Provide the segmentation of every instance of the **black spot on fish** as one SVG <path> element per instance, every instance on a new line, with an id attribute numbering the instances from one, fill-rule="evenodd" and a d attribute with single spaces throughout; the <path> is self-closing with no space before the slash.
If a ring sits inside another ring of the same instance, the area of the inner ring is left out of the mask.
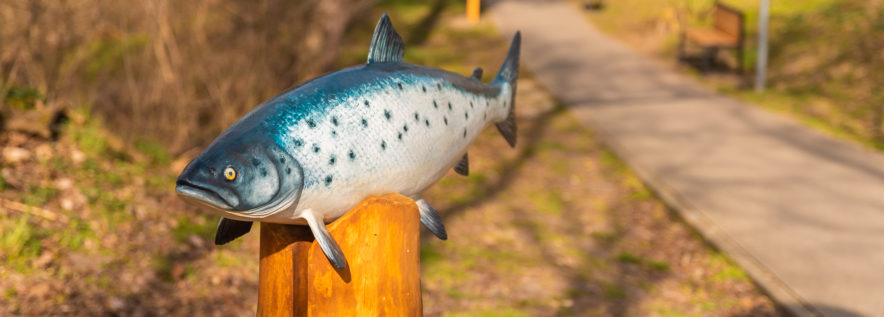
<path id="1" fill-rule="evenodd" d="M 301 147 L 303 145 L 303 141 L 300 139 L 295 139 L 293 143 L 296 147 Z"/>
<path id="2" fill-rule="evenodd" d="M 288 166 L 285 170 L 286 174 L 289 175 L 290 175 L 291 171 L 291 168 L 289 167 Z"/>
<path id="3" fill-rule="evenodd" d="M 414 117 L 415 121 L 419 121 L 419 115 L 416 111 L 414 114 Z"/>
<path id="4" fill-rule="evenodd" d="M 403 136 L 402 132 L 399 132 L 398 134 L 398 138 L 401 142 Z"/>
<path id="5" fill-rule="evenodd" d="M 331 120 L 331 122 L 332 122 L 334 126 L 338 126 L 339 122 L 337 118 L 338 117 L 333 116 Z"/>
<path id="6" fill-rule="evenodd" d="M 262 177 L 266 177 L 267 175 L 267 170 L 264 168 L 263 167 L 260 171 Z"/>
<path id="7" fill-rule="evenodd" d="M 331 165 L 331 166 L 335 165 L 336 161 L 336 157 L 333 155 L 332 155 L 329 160 L 329 165 Z"/>
<path id="8" fill-rule="evenodd" d="M 332 183 L 332 177 L 333 176 L 329 175 L 325 177 L 325 185 L 328 186 Z"/>
<path id="9" fill-rule="evenodd" d="M 406 133 L 408 131 L 408 127 L 406 123 L 403 127 L 403 129 Z"/>
<path id="10" fill-rule="evenodd" d="M 392 115 L 391 116 L 391 112 L 388 110 L 384 110 L 384 115 L 387 120 L 390 120 Z"/>
<path id="11" fill-rule="evenodd" d="M 433 101 L 433 105 L 435 109 L 438 109 L 438 105 L 436 101 L 434 99 Z"/>
<path id="12" fill-rule="evenodd" d="M 425 119 L 425 124 L 428 128 L 430 125 L 430 124 L 428 120 L 429 119 Z"/>
<path id="13" fill-rule="evenodd" d="M 446 126 L 448 125 L 448 121 L 447 117 L 443 117 L 443 121 Z"/>
<path id="14" fill-rule="evenodd" d="M 465 128 L 463 132 L 463 136 L 465 139 L 467 132 L 467 131 Z"/>
<path id="15" fill-rule="evenodd" d="M 285 157 L 280 157 L 279 160 L 280 163 L 285 164 Z"/>
<path id="16" fill-rule="evenodd" d="M 468 119 L 469 117 L 468 112 L 464 112 L 465 119 Z"/>
<path id="17" fill-rule="evenodd" d="M 470 108 L 474 108 L 474 106 L 472 102 L 469 103 L 470 107 Z"/>
<path id="18" fill-rule="evenodd" d="M 425 94 L 426 92 L 426 87 L 424 86 L 422 86 L 422 90 Z"/>
<path id="19" fill-rule="evenodd" d="M 387 142 L 383 141 L 381 143 L 381 147 L 384 151 L 386 148 L 386 143 Z"/>
<path id="20" fill-rule="evenodd" d="M 314 144 L 313 147 L 313 149 L 314 153 L 318 153 L 320 151 L 320 147 L 318 145 Z"/>
<path id="21" fill-rule="evenodd" d="M 331 133 L 333 137 L 337 137 L 337 134 L 335 130 L 331 130 L 333 131 Z"/>
<path id="22" fill-rule="evenodd" d="M 361 122 L 363 126 L 363 127 L 367 127 L 368 125 L 368 123 L 366 119 L 364 117 L 363 119 L 362 117 Z"/>
<path id="23" fill-rule="evenodd" d="M 258 159 L 254 158 L 252 158 L 251 161 L 252 164 L 257 167 L 258 166 L 260 166 L 260 161 Z"/>
<path id="24" fill-rule="evenodd" d="M 352 149 L 350 149 L 348 153 L 348 155 L 351 161 L 355 159 L 356 156 Z"/>
<path id="25" fill-rule="evenodd" d="M 437 83 L 436 85 L 438 90 L 441 90 L 441 84 Z"/>
<path id="26" fill-rule="evenodd" d="M 397 83 L 399 89 L 402 90 L 403 88 L 402 84 L 401 83 Z"/>
<path id="27" fill-rule="evenodd" d="M 210 174 L 210 175 L 215 176 L 217 172 L 215 168 L 209 168 L 208 170 Z"/>
<path id="28" fill-rule="evenodd" d="M 448 106 L 449 110 L 452 110 L 453 109 L 451 104 L 449 101 Z"/>
<path id="29" fill-rule="evenodd" d="M 310 128 L 314 128 L 316 127 L 316 123 L 311 119 L 308 119 L 306 122 L 309 127 Z"/>
<path id="30" fill-rule="evenodd" d="M 370 107 L 369 101 L 367 99 L 366 101 L 365 99 L 364 104 L 366 107 Z"/>

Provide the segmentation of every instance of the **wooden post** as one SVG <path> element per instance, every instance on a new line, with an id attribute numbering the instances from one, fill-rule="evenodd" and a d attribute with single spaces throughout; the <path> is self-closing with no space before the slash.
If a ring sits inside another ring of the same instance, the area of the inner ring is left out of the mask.
<path id="1" fill-rule="evenodd" d="M 481 0 L 466 0 L 466 12 L 467 18 L 470 23 L 474 25 L 479 23 L 480 19 L 480 6 Z"/>
<path id="2" fill-rule="evenodd" d="M 307 316 L 306 305 L 308 280 L 307 275 L 307 262 L 309 251 L 314 239 L 312 234 L 307 226 L 286 225 L 269 223 L 261 223 L 260 236 L 260 243 L 259 286 L 257 316 Z"/>
<path id="3" fill-rule="evenodd" d="M 260 262 L 258 316 L 420 316 L 422 312 L 420 286 L 419 245 L 419 214 L 414 201 L 397 194 L 368 197 L 341 218 L 327 226 L 330 233 L 340 246 L 349 263 L 348 269 L 340 271 L 334 269 L 313 239 L 307 226 L 262 224 Z"/>

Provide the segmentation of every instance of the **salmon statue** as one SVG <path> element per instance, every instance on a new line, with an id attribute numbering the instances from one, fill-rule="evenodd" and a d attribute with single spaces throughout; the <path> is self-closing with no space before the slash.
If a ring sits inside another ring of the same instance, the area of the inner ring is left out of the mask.
<path id="1" fill-rule="evenodd" d="M 519 64 L 520 33 L 516 33 L 504 62 L 496 78 L 488 84 L 481 82 L 482 70 L 478 67 L 469 78 L 443 70 L 403 62 L 404 44 L 385 13 L 377 25 L 373 34 L 366 64 L 345 69 L 308 81 L 265 102 L 227 129 L 181 171 L 176 183 L 176 193 L 186 201 L 207 207 L 222 217 L 217 229 L 215 243 L 224 244 L 249 232 L 253 221 L 287 224 L 307 225 L 332 265 L 340 270 L 348 266 L 344 255 L 325 227 L 370 195 L 396 193 L 412 198 L 418 206 L 421 222 L 440 239 L 447 239 L 447 233 L 436 210 L 422 198 L 422 193 L 444 176 L 450 168 L 463 175 L 468 175 L 467 148 L 485 126 L 493 122 L 511 147 L 516 143 L 516 124 L 514 116 L 514 101 Z"/>

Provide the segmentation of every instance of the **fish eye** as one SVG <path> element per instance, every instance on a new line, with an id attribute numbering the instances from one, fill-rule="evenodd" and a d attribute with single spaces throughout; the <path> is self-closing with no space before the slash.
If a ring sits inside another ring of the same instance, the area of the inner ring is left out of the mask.
<path id="1" fill-rule="evenodd" d="M 234 168 L 229 166 L 225 168 L 224 173 L 225 178 L 229 181 L 231 181 L 235 179 L 236 177 L 236 172 Z"/>

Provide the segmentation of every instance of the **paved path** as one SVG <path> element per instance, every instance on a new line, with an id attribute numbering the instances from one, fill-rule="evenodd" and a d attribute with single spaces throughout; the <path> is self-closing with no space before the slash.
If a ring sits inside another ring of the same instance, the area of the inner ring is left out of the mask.
<path id="1" fill-rule="evenodd" d="M 884 156 L 806 128 L 787 118 L 716 94 L 632 51 L 596 30 L 567 2 L 508 1 L 491 6 L 491 15 L 505 35 L 521 28 L 523 35 L 522 62 L 544 86 L 572 109 L 583 123 L 591 127 L 682 215 L 706 237 L 736 259 L 778 302 L 799 315 L 884 316 Z"/>

